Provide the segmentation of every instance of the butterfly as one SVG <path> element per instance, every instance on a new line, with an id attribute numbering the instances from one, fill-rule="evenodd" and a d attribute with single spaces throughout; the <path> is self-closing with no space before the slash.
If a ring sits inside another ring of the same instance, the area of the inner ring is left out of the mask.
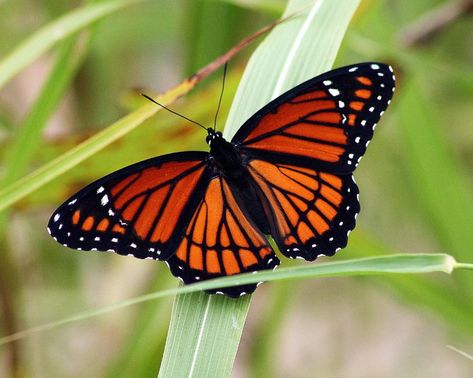
<path id="1" fill-rule="evenodd" d="M 395 78 L 391 66 L 379 63 L 362 63 L 332 70 L 298 85 L 270 102 L 248 119 L 228 143 L 220 132 L 208 127 L 206 139 L 211 151 L 178 152 L 145 160 L 116 171 L 92 183 L 71 197 L 52 214 L 47 230 L 58 243 L 77 250 L 110 251 L 139 258 L 165 261 L 173 274 L 187 284 L 218 277 L 277 268 L 280 262 L 265 235 L 271 235 L 281 253 L 290 258 L 300 258 L 311 261 L 322 255 L 331 256 L 347 245 L 348 235 L 354 227 L 359 210 L 359 191 L 352 175 L 372 138 L 376 124 L 389 104 L 395 88 Z M 209 291 L 235 297 L 253 292 L 258 285 L 251 284 Z"/>

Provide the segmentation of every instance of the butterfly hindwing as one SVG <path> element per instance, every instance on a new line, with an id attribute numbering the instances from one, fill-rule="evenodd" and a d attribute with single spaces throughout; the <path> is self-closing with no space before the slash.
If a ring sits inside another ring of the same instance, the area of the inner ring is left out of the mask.
<path id="1" fill-rule="evenodd" d="M 280 164 L 259 160 L 254 160 L 247 166 L 254 181 L 261 191 L 262 201 L 267 202 L 268 215 L 272 228 L 271 232 L 282 253 L 291 258 L 301 257 L 310 261 L 321 255 L 333 255 L 337 250 L 346 246 L 349 232 L 355 227 L 355 220 L 360 208 L 358 200 L 358 189 L 351 175 L 335 175 L 303 167 L 295 166 L 288 164 Z"/>
<path id="2" fill-rule="evenodd" d="M 269 269 L 274 269 L 279 263 L 278 259 L 262 233 L 247 215 L 244 206 L 237 198 L 226 179 L 219 175 L 214 177 L 209 181 L 205 195 L 195 210 L 190 222 L 186 228 L 185 235 L 175 254 L 167 260 L 173 275 L 181 278 L 186 284 L 218 277 Z M 255 284 L 212 290 L 234 297 L 253 292 L 257 288 Z"/>
<path id="3" fill-rule="evenodd" d="M 208 177 L 207 152 L 187 152 L 167 155 L 147 160 L 119 170 L 91 184 L 70 198 L 52 214 L 47 229 L 58 242 L 68 247 L 81 250 L 90 250 L 111 251 L 126 255 L 130 254 L 139 258 L 166 259 L 174 253 L 187 225 L 196 205 L 196 200 L 203 195 Z"/>
<path id="4" fill-rule="evenodd" d="M 391 100 L 394 89 L 394 76 L 390 66 L 379 63 L 365 63 L 340 68 L 323 74 L 295 87 L 269 103 L 248 120 L 239 130 L 232 140 L 244 153 L 270 161 L 283 161 L 297 165 L 302 165 L 341 174 L 350 173 L 355 169 L 373 135 L 376 124 Z"/>

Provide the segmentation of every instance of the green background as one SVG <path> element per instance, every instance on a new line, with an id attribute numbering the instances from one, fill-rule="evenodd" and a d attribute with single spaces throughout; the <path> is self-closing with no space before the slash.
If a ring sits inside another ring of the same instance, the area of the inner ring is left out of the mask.
<path id="1" fill-rule="evenodd" d="M 398 77 L 396 96 L 376 131 L 376 135 L 355 175 L 361 192 L 362 211 L 348 247 L 335 258 L 342 259 L 402 252 L 444 252 L 464 262 L 472 262 L 473 228 L 472 170 L 473 162 L 473 79 L 472 16 L 459 3 L 425 0 L 363 1 L 350 24 L 335 66 L 375 59 L 392 64 Z M 3 187 L 39 167 L 144 103 L 137 92 L 158 93 L 175 85 L 244 38 L 281 15 L 284 1 L 164 1 L 143 2 L 113 13 L 34 60 L 0 91 L 0 180 Z M 400 277 L 336 278 L 270 283 L 261 286 L 254 295 L 233 372 L 233 376 L 330 376 L 397 377 L 403 375 L 424 377 L 469 376 L 473 371 L 473 362 L 446 346 L 450 345 L 473 355 L 472 273 L 458 272 L 451 277 L 442 275 Z M 164 111 L 129 134 L 3 212 L 0 219 L 0 326 L 4 335 L 152 291 L 177 285 L 163 264 L 106 254 L 73 252 L 58 245 L 44 232 L 49 215 L 64 199 L 94 179 L 130 163 L 172 151 L 206 148 L 203 131 Z M 172 298 L 142 304 L 28 337 L 0 348 L 0 370 L 16 376 L 155 376 L 158 370 L 169 322 Z M 77 1 L 0 1 L 0 62 L 41 27 L 84 3 Z M 213 121 L 222 76 L 217 72 L 172 108 L 206 125 Z M 255 44 L 232 60 L 220 120 L 221 128 L 246 62 Z"/>

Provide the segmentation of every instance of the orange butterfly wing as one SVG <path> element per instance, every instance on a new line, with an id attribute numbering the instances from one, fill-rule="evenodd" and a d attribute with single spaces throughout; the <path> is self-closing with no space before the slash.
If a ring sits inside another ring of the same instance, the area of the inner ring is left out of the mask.
<path id="1" fill-rule="evenodd" d="M 130 254 L 139 258 L 167 259 L 175 251 L 196 206 L 196 201 L 202 197 L 208 178 L 207 152 L 188 152 L 167 155 L 141 162 L 115 172 L 91 184 L 70 198 L 52 215 L 48 225 L 48 230 L 55 240 L 68 247 L 81 250 L 92 250 L 111 251 L 126 255 Z"/>
<path id="2" fill-rule="evenodd" d="M 312 262 L 318 255 L 333 255 L 337 250 L 346 246 L 349 232 L 355 227 L 355 220 L 360 208 L 358 200 L 358 189 L 351 175 L 335 175 L 311 169 L 285 164 L 277 164 L 260 160 L 253 160 L 248 166 L 249 171 L 261 194 L 261 200 L 266 203 L 269 210 L 267 215 L 271 226 L 271 233 L 283 254 L 291 258 L 301 257 Z"/>
<path id="3" fill-rule="evenodd" d="M 344 67 L 326 73 L 299 85 L 269 103 L 248 120 L 239 130 L 232 140 L 244 154 L 269 161 L 282 162 L 325 170 L 329 172 L 344 174 L 353 172 L 373 135 L 376 124 L 391 100 L 394 89 L 394 77 L 391 67 L 380 63 L 366 63 L 357 65 Z"/>
<path id="4" fill-rule="evenodd" d="M 211 178 L 203 198 L 195 210 L 190 222 L 186 228 L 185 235 L 175 254 L 167 260 L 173 275 L 180 277 L 185 283 L 191 283 L 212 278 L 268 269 L 273 269 L 279 265 L 279 261 L 262 233 L 247 215 L 245 208 L 233 192 L 228 182 L 221 175 Z M 234 297 L 255 291 L 256 284 L 235 287 L 218 289 L 211 292 L 219 292 Z"/>
<path id="5" fill-rule="evenodd" d="M 356 167 L 373 135 L 376 124 L 391 100 L 394 90 L 394 75 L 391 67 L 380 63 L 365 63 L 336 69 L 314 78 L 295 87 L 269 103 L 248 120 L 235 135 L 232 141 L 243 156 L 250 176 L 258 190 L 272 234 L 282 252 L 289 257 L 301 257 L 307 260 L 313 260 L 320 255 L 333 255 L 337 250 L 346 246 L 349 232 L 355 227 L 355 220 L 359 211 L 358 190 L 351 174 Z"/>

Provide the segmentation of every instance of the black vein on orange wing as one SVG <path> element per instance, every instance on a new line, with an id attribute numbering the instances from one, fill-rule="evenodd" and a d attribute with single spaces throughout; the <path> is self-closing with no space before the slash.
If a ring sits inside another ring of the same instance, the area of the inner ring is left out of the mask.
<path id="1" fill-rule="evenodd" d="M 124 255 L 130 255 L 140 258 L 165 259 L 174 253 L 198 202 L 203 195 L 208 179 L 208 152 L 186 152 L 167 155 L 147 160 L 119 170 L 91 184 L 70 198 L 54 212 L 48 224 L 48 230 L 56 241 L 70 248 L 81 250 L 111 251 Z"/>
<path id="2" fill-rule="evenodd" d="M 380 63 L 365 63 L 340 68 L 316 77 L 291 89 L 262 108 L 241 127 L 232 140 L 242 153 L 254 158 L 277 162 L 284 162 L 339 174 L 347 174 L 353 172 L 365 152 L 377 122 L 391 101 L 394 89 L 394 77 L 391 67 Z"/>
<path id="3" fill-rule="evenodd" d="M 311 261 L 322 255 L 332 255 L 341 248 L 346 246 L 349 234 L 355 226 L 357 215 L 360 209 L 358 199 L 358 189 L 351 175 L 335 175 L 311 169 L 284 164 L 276 164 L 258 160 L 253 160 L 248 166 L 250 173 L 259 189 L 261 200 L 266 202 L 267 214 L 271 227 L 271 232 L 282 253 L 288 257 L 293 258 L 299 257 Z"/>
<path id="4" fill-rule="evenodd" d="M 166 261 L 174 275 L 180 278 L 187 284 L 219 277 L 275 268 L 279 263 L 279 261 L 262 233 L 249 217 L 245 208 L 226 180 L 221 176 L 215 176 L 210 181 L 203 199 L 197 207 L 187 228 L 184 237 L 175 254 Z M 225 294 L 232 297 L 238 297 L 244 294 L 253 292 L 256 288 L 257 284 L 250 284 L 233 287 L 210 290 L 211 293 Z"/>

